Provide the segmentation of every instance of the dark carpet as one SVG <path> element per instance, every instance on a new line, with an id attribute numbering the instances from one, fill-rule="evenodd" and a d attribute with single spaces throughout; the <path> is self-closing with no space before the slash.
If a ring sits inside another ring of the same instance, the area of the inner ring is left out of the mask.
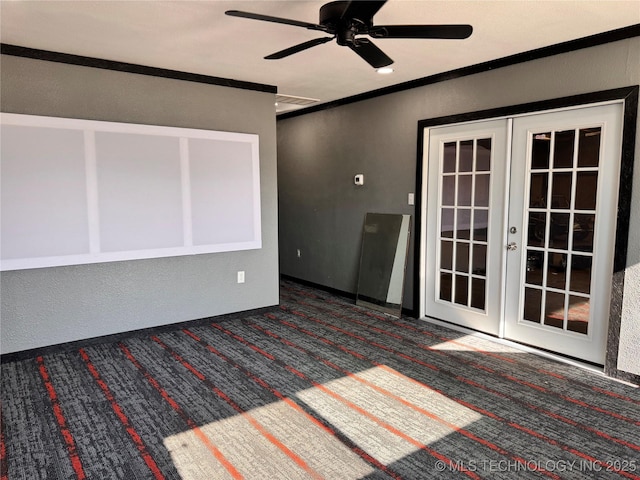
<path id="1" fill-rule="evenodd" d="M 139 333 L 113 343 L 90 344 L 76 350 L 2 363 L 1 480 L 34 479 L 293 479 L 570 478 L 640 478 L 640 391 L 594 373 L 409 318 L 397 319 L 357 307 L 349 300 L 291 282 L 282 282 L 280 307 L 209 319 L 151 333 Z"/>

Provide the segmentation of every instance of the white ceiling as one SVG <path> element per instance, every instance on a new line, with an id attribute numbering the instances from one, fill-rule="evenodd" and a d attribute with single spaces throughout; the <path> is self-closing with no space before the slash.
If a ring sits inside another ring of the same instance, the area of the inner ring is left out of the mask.
<path id="1" fill-rule="evenodd" d="M 225 0 L 197 1 L 84 1 L 30 1 L 0 0 L 0 38 L 3 43 L 277 86 L 280 94 L 314 98 L 323 103 L 396 84 L 558 43 L 640 23 L 640 0 L 391 0 L 374 16 L 374 24 L 422 24 L 467 23 L 474 26 L 473 36 L 465 40 L 378 39 L 373 42 L 395 61 L 393 75 L 381 75 L 349 49 L 330 42 L 280 60 L 263 60 L 264 56 L 325 34 L 296 27 L 227 16 L 223 12 L 233 9 L 317 23 L 319 9 L 326 1 L 247 1 Z"/>

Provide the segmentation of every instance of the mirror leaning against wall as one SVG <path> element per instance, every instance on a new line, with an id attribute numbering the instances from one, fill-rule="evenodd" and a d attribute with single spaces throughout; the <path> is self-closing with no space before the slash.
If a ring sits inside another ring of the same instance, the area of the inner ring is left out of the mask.
<path id="1" fill-rule="evenodd" d="M 369 308 L 400 318 L 401 316 L 405 273 L 411 226 L 411 215 L 367 213 L 363 229 L 361 253 L 356 301 L 357 305 Z"/>

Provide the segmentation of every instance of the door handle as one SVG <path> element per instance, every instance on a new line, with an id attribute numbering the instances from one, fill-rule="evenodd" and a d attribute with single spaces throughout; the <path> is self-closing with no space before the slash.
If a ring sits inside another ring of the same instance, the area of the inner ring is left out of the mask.
<path id="1" fill-rule="evenodd" d="M 507 245 L 507 250 L 512 251 L 518 250 L 517 249 L 517 244 L 514 242 L 512 242 Z"/>

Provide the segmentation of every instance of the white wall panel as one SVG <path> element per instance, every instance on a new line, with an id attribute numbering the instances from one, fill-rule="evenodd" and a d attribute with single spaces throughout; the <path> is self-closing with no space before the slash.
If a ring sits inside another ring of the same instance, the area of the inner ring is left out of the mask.
<path id="1" fill-rule="evenodd" d="M 258 135 L 12 114 L 2 114 L 2 270 L 10 270 L 241 250 L 261 248 Z"/>

